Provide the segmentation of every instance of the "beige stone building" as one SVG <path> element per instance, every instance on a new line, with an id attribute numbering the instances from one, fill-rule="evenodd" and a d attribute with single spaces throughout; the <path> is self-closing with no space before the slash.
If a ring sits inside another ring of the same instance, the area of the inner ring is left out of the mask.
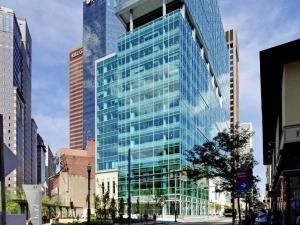
<path id="1" fill-rule="evenodd" d="M 229 51 L 230 67 L 230 126 L 232 127 L 237 124 L 239 123 L 239 68 L 238 70 L 239 55 L 238 42 L 236 29 L 232 28 L 228 29 L 225 33 L 227 45 Z"/>
<path id="2" fill-rule="evenodd" d="M 53 187 L 51 195 L 54 196 L 58 196 L 63 206 L 70 206 L 71 201 L 76 209 L 75 215 L 85 215 L 87 207 L 88 181 L 87 165 L 89 164 L 92 165 L 91 180 L 90 179 L 91 189 L 91 207 L 93 208 L 94 204 L 95 182 L 95 141 L 88 141 L 87 145 L 86 150 L 80 149 L 73 149 L 65 148 L 59 149 L 56 158 L 57 163 L 56 168 L 56 174 L 53 179 Z"/>

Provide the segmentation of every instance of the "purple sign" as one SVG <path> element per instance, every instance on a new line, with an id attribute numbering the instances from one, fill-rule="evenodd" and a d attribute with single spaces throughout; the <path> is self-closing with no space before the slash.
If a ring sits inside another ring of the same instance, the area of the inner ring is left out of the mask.
<path id="1" fill-rule="evenodd" d="M 237 169 L 236 178 L 236 192 L 240 193 L 244 193 L 248 191 L 252 186 L 252 170 L 248 168 L 239 168 Z"/>

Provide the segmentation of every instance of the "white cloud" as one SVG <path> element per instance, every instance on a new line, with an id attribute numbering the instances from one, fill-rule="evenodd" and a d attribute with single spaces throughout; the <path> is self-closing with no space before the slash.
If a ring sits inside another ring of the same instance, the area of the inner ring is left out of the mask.
<path id="1" fill-rule="evenodd" d="M 66 116 L 48 116 L 44 114 L 38 114 L 35 116 L 35 120 L 38 125 L 38 131 L 44 140 L 45 143 L 49 144 L 53 152 L 55 152 L 61 147 L 65 147 L 69 146 L 69 139 L 68 135 L 69 131 L 68 124 L 68 117 Z"/>

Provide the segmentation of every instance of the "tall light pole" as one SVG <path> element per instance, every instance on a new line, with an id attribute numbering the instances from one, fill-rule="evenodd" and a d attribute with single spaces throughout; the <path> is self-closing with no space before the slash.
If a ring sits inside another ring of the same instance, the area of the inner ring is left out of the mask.
<path id="1" fill-rule="evenodd" d="M 89 163 L 87 166 L 88 178 L 88 200 L 87 198 L 88 202 L 87 217 L 87 225 L 90 225 L 91 212 L 90 203 L 90 179 L 92 167 Z"/>
<path id="2" fill-rule="evenodd" d="M 172 170 L 171 172 L 170 170 L 170 174 L 171 178 L 174 178 L 174 195 L 175 193 L 174 200 L 174 213 L 175 217 L 174 222 L 177 222 L 177 181 L 176 170 Z"/>
<path id="3" fill-rule="evenodd" d="M 128 225 L 131 225 L 131 150 L 129 147 L 128 152 L 128 179 L 127 177 L 128 181 L 128 188 L 127 186 L 128 192 Z"/>
<path id="4" fill-rule="evenodd" d="M 6 225 L 6 205 L 5 186 L 5 177 L 4 156 L 3 137 L 3 116 L 4 115 L 0 114 L 0 172 L 1 190 L 1 202 L 2 210 L 1 219 L 1 223 L 2 225 Z"/>

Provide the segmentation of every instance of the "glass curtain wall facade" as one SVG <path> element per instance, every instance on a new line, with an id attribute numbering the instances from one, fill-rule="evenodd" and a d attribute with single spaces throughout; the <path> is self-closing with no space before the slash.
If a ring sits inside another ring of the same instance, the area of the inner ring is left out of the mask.
<path id="1" fill-rule="evenodd" d="M 199 29 L 207 39 L 195 35 L 195 24 L 179 9 L 157 19 L 121 36 L 118 41 L 118 52 L 96 61 L 96 119 L 97 171 L 118 169 L 118 186 L 119 198 L 127 199 L 128 152 L 130 148 L 132 187 L 132 204 L 134 205 L 138 198 L 141 205 L 149 203 L 155 204 L 156 199 L 164 203 L 163 213 L 169 215 L 174 214 L 174 206 L 172 202 L 176 201 L 177 211 L 180 215 L 206 215 L 208 211 L 208 181 L 203 181 L 196 184 L 186 178 L 184 174 L 179 172 L 175 175 L 169 171 L 181 171 L 187 163 L 185 156 L 186 151 L 193 148 L 194 144 L 201 144 L 229 126 L 229 75 L 228 56 L 223 29 L 218 10 L 215 0 L 201 7 L 196 1 L 194 7 L 200 7 L 209 17 L 209 29 L 203 30 Z"/>
<path id="2" fill-rule="evenodd" d="M 117 50 L 117 37 L 124 33 L 124 28 L 114 14 L 114 0 L 95 0 L 89 4 L 83 3 L 83 56 L 84 54 L 83 63 L 83 73 L 84 78 L 83 85 L 84 85 L 83 92 L 83 97 L 84 101 L 83 106 L 83 146 L 85 146 L 88 139 L 95 139 L 95 88 L 95 68 L 94 64 L 95 60 Z"/>

